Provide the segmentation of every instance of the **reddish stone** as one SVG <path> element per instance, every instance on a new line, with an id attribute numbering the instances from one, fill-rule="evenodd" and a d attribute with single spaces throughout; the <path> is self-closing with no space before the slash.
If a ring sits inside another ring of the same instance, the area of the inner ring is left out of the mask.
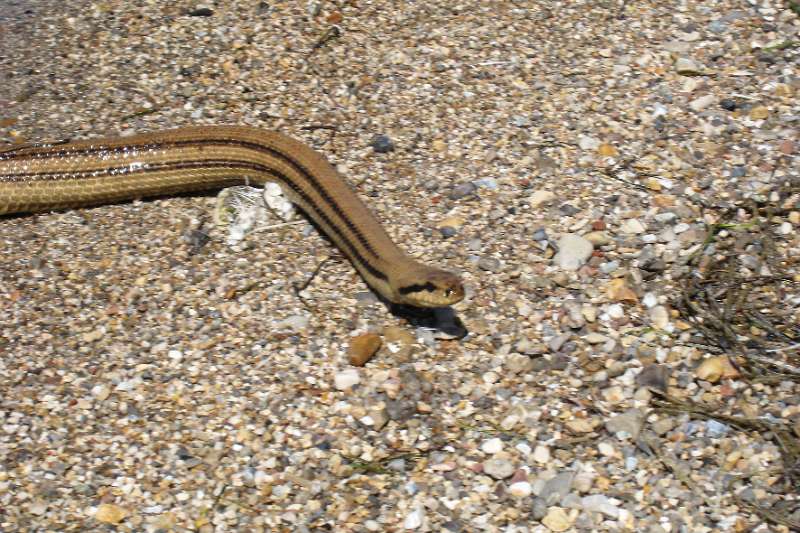
<path id="1" fill-rule="evenodd" d="M 793 141 L 789 139 L 785 139 L 777 146 L 780 152 L 786 155 L 792 155 L 795 149 Z"/>

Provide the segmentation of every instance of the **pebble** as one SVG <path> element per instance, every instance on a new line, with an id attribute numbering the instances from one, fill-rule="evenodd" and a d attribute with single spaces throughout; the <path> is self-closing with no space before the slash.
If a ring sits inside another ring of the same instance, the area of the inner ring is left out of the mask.
<path id="1" fill-rule="evenodd" d="M 376 153 L 386 153 L 394 151 L 395 147 L 393 142 L 388 136 L 381 134 L 377 134 L 372 140 L 371 145 L 373 149 Z"/>
<path id="2" fill-rule="evenodd" d="M 626 219 L 623 223 L 620 229 L 625 233 L 632 234 L 640 234 L 645 232 L 646 230 L 645 226 L 637 219 Z"/>
<path id="3" fill-rule="evenodd" d="M 348 390 L 360 383 L 360 373 L 354 368 L 347 368 L 336 373 L 334 379 L 334 383 L 337 390 L 343 391 Z"/>
<path id="4" fill-rule="evenodd" d="M 485 271 L 496 273 L 502 271 L 502 262 L 498 258 L 485 256 L 480 258 L 478 262 L 478 267 Z"/>
<path id="5" fill-rule="evenodd" d="M 614 319 L 622 319 L 625 315 L 625 309 L 622 305 L 618 304 L 611 304 L 606 307 L 605 311 L 609 318 Z"/>
<path id="6" fill-rule="evenodd" d="M 627 398 L 626 394 L 622 387 L 617 386 L 613 386 L 602 390 L 602 395 L 606 401 L 612 404 L 616 404 L 620 403 Z"/>
<path id="7" fill-rule="evenodd" d="M 478 188 L 484 188 L 490 190 L 495 190 L 499 187 L 497 182 L 494 178 L 488 177 L 487 178 L 483 178 L 473 181 L 473 184 Z"/>
<path id="8" fill-rule="evenodd" d="M 379 335 L 371 333 L 367 333 L 351 338 L 348 352 L 350 364 L 354 366 L 364 366 L 377 352 L 382 345 L 382 341 Z"/>
<path id="9" fill-rule="evenodd" d="M 112 504 L 101 504 L 96 510 L 94 517 L 97 521 L 108 524 L 117 524 L 123 521 L 128 515 L 128 511 L 122 507 Z"/>
<path id="10" fill-rule="evenodd" d="M 668 310 L 663 306 L 659 305 L 650 309 L 649 313 L 651 322 L 653 326 L 661 330 L 668 330 L 668 326 L 670 325 L 669 314 Z"/>
<path id="11" fill-rule="evenodd" d="M 538 495 L 547 503 L 552 505 L 557 503 L 567 496 L 571 488 L 576 475 L 574 471 L 560 472 L 546 482 Z"/>
<path id="12" fill-rule="evenodd" d="M 596 512 L 604 514 L 610 518 L 615 519 L 620 515 L 620 509 L 609 498 L 601 494 L 585 495 L 581 500 L 581 504 L 584 510 L 591 512 Z"/>
<path id="13" fill-rule="evenodd" d="M 714 438 L 720 438 L 724 436 L 730 432 L 731 427 L 725 424 L 719 422 L 715 420 L 707 420 L 706 423 L 706 432 L 709 437 Z"/>
<path id="14" fill-rule="evenodd" d="M 595 138 L 587 136 L 581 135 L 578 139 L 578 146 L 583 150 L 589 151 L 593 151 L 597 150 L 601 143 L 601 141 Z"/>
<path id="15" fill-rule="evenodd" d="M 495 455 L 503 450 L 503 443 L 501 439 L 497 438 L 493 438 L 485 441 L 481 444 L 481 450 L 486 454 L 491 455 Z"/>
<path id="16" fill-rule="evenodd" d="M 795 151 L 795 142 L 790 139 L 784 139 L 778 144 L 778 149 L 782 154 L 787 155 L 793 155 Z"/>
<path id="17" fill-rule="evenodd" d="M 454 187 L 451 191 L 449 196 L 451 200 L 458 200 L 474 193 L 478 188 L 471 182 L 466 183 L 462 183 Z"/>
<path id="18" fill-rule="evenodd" d="M 532 459 L 537 463 L 541 464 L 545 464 L 549 462 L 550 458 L 550 450 L 548 446 L 542 445 L 537 445 L 534 449 L 532 456 Z"/>
<path id="19" fill-rule="evenodd" d="M 620 454 L 616 448 L 611 444 L 607 442 L 601 442 L 597 445 L 599 453 L 602 455 L 609 458 L 618 458 Z"/>
<path id="20" fill-rule="evenodd" d="M 717 20 L 711 21 L 708 26 L 709 31 L 719 34 L 727 32 L 728 26 L 724 20 L 718 19 Z"/>
<path id="21" fill-rule="evenodd" d="M 756 106 L 751 109 L 750 114 L 750 118 L 754 120 L 763 120 L 769 117 L 770 112 L 767 107 L 763 106 Z"/>
<path id="22" fill-rule="evenodd" d="M 572 334 L 567 333 L 559 335 L 554 337 L 548 341 L 548 347 L 551 352 L 558 352 L 561 348 L 570 338 Z"/>
<path id="23" fill-rule="evenodd" d="M 462 226 L 466 221 L 461 217 L 455 216 L 449 216 L 442 220 L 436 225 L 440 228 L 451 228 L 456 230 Z"/>
<path id="24" fill-rule="evenodd" d="M 613 241 L 612 237 L 605 231 L 594 231 L 584 234 L 583 238 L 591 243 L 595 248 L 608 245 L 612 243 Z"/>
<path id="25" fill-rule="evenodd" d="M 730 362 L 727 356 L 715 356 L 704 360 L 695 370 L 695 374 L 697 378 L 711 383 L 715 383 L 724 378 L 730 378 L 737 377 L 739 374 L 735 367 Z"/>
<path id="26" fill-rule="evenodd" d="M 37 500 L 30 503 L 28 510 L 31 514 L 38 516 L 42 515 L 46 512 L 48 507 L 46 503 L 40 500 Z"/>
<path id="27" fill-rule="evenodd" d="M 735 99 L 729 98 L 725 98 L 720 101 L 720 107 L 727 111 L 732 111 L 736 110 L 739 106 Z"/>
<path id="28" fill-rule="evenodd" d="M 641 387 L 649 387 L 661 392 L 666 392 L 668 383 L 669 374 L 669 370 L 666 366 L 658 364 L 651 364 L 644 367 L 640 373 L 636 376 L 636 383 Z"/>
<path id="29" fill-rule="evenodd" d="M 420 528 L 424 522 L 425 516 L 424 508 L 421 506 L 416 506 L 413 511 L 408 514 L 404 520 L 403 527 L 407 530 L 414 530 Z"/>
<path id="30" fill-rule="evenodd" d="M 644 293 L 642 300 L 642 304 L 649 309 L 651 309 L 658 305 L 658 299 L 656 295 L 652 292 Z"/>
<path id="31" fill-rule="evenodd" d="M 703 68 L 697 63 L 693 60 L 689 58 L 683 57 L 679 57 L 675 62 L 674 67 L 676 72 L 681 75 L 688 76 L 695 76 L 699 75 L 703 73 Z"/>
<path id="32" fill-rule="evenodd" d="M 610 281 L 606 286 L 606 293 L 611 301 L 636 302 L 638 297 L 631 287 L 629 287 L 624 279 L 620 278 Z"/>
<path id="33" fill-rule="evenodd" d="M 495 479 L 505 479 L 510 477 L 514 474 L 515 468 L 508 460 L 497 458 L 491 458 L 483 463 L 483 468 L 486 473 Z"/>
<path id="34" fill-rule="evenodd" d="M 510 485 L 508 490 L 511 495 L 518 498 L 524 498 L 530 496 L 532 493 L 532 488 L 531 484 L 527 481 L 518 481 Z"/>
<path id="35" fill-rule="evenodd" d="M 551 202 L 555 198 L 555 194 L 553 192 L 545 190 L 538 190 L 533 192 L 528 199 L 528 203 L 531 208 L 536 208 L 547 204 Z"/>
<path id="36" fill-rule="evenodd" d="M 632 408 L 621 414 L 614 416 L 607 421 L 605 425 L 606 429 L 612 434 L 622 439 L 626 439 L 631 438 L 636 439 L 640 433 L 644 420 L 644 414 L 639 408 Z"/>
<path id="37" fill-rule="evenodd" d="M 617 261 L 611 261 L 609 262 L 601 263 L 599 266 L 600 271 L 604 274 L 610 274 L 618 270 L 621 264 Z"/>
<path id="38" fill-rule="evenodd" d="M 305 331 L 310 323 L 310 315 L 293 315 L 275 324 L 277 329 L 286 329 L 297 332 Z"/>
<path id="39" fill-rule="evenodd" d="M 532 235 L 532 239 L 537 242 L 546 241 L 548 240 L 548 236 L 545 229 L 540 228 L 536 230 L 535 230 L 533 234 Z"/>
<path id="40" fill-rule="evenodd" d="M 95 385 L 91 390 L 92 395 L 100 402 L 105 401 L 109 396 L 111 391 L 110 388 L 104 385 Z"/>
<path id="41" fill-rule="evenodd" d="M 689 103 L 690 108 L 695 112 L 699 112 L 713 105 L 716 101 L 716 97 L 713 95 L 705 95 L 694 99 Z"/>
<path id="42" fill-rule="evenodd" d="M 608 337 L 598 333 L 592 332 L 585 336 L 584 339 L 588 344 L 599 344 L 607 342 L 609 339 Z"/>
<path id="43" fill-rule="evenodd" d="M 576 234 L 566 234 L 560 238 L 557 245 L 559 251 L 554 257 L 554 263 L 564 270 L 573 271 L 577 270 L 584 265 L 591 255 L 594 247 L 591 242 Z"/>
<path id="44" fill-rule="evenodd" d="M 588 433 L 594 431 L 594 426 L 589 420 L 583 419 L 572 419 L 565 422 L 566 427 L 572 432 L 577 434 Z"/>
<path id="45" fill-rule="evenodd" d="M 198 6 L 188 12 L 188 15 L 194 17 L 210 17 L 214 15 L 214 11 L 212 8 L 204 6 Z"/>
<path id="46" fill-rule="evenodd" d="M 566 531 L 571 528 L 574 521 L 566 512 L 565 510 L 559 507 L 549 507 L 547 514 L 540 522 L 551 531 L 558 532 Z"/>
<path id="47" fill-rule="evenodd" d="M 586 493 L 592 489 L 596 475 L 591 472 L 577 472 L 574 477 L 572 483 L 572 487 L 579 493 Z"/>
<path id="48" fill-rule="evenodd" d="M 675 421 L 671 418 L 664 418 L 658 420 L 652 424 L 652 428 L 654 432 L 658 435 L 662 436 L 672 430 L 675 426 Z"/>
<path id="49" fill-rule="evenodd" d="M 533 367 L 533 361 L 529 356 L 520 354 L 511 354 L 506 361 L 505 366 L 508 371 L 513 374 L 528 373 Z"/>

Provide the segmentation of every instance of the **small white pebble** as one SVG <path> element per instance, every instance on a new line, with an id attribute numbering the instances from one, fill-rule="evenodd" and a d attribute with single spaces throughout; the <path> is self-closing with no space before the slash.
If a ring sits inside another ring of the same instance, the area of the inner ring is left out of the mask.
<path id="1" fill-rule="evenodd" d="M 542 464 L 549 462 L 551 456 L 550 452 L 549 447 L 542 445 L 537 445 L 534 451 L 532 456 L 535 462 Z"/>
<path id="2" fill-rule="evenodd" d="M 531 495 L 532 491 L 532 487 L 530 483 L 526 481 L 519 481 L 521 482 L 512 483 L 509 488 L 509 493 L 516 497 L 523 498 Z"/>
<path id="3" fill-rule="evenodd" d="M 334 380 L 336 389 L 341 391 L 348 390 L 360 382 L 360 376 L 358 370 L 354 368 L 348 368 L 336 373 Z"/>
<path id="4" fill-rule="evenodd" d="M 422 524 L 424 519 L 424 511 L 421 506 L 417 506 L 412 512 L 407 515 L 404 521 L 404 528 L 407 530 L 411 530 L 419 528 Z"/>
<path id="5" fill-rule="evenodd" d="M 492 371 L 491 371 L 484 373 L 482 377 L 484 382 L 488 384 L 492 384 L 497 382 L 499 378 L 498 374 Z"/>
<path id="6" fill-rule="evenodd" d="M 643 297 L 642 303 L 648 308 L 652 308 L 658 304 L 658 299 L 655 294 L 651 292 L 647 292 Z"/>
<path id="7" fill-rule="evenodd" d="M 606 312 L 610 318 L 615 319 L 621 318 L 625 316 L 625 312 L 623 306 L 615 303 L 608 306 Z"/>
<path id="8" fill-rule="evenodd" d="M 519 452 L 526 456 L 530 454 L 532 451 L 531 447 L 525 442 L 519 442 L 515 447 Z"/>
<path id="9" fill-rule="evenodd" d="M 618 452 L 615 447 L 611 444 L 607 442 L 600 442 L 598 445 L 598 450 L 603 456 L 610 457 L 618 457 Z"/>
<path id="10" fill-rule="evenodd" d="M 500 438 L 493 438 L 483 442 L 481 446 L 481 450 L 486 454 L 493 455 L 503 450 L 503 444 Z"/>
<path id="11" fill-rule="evenodd" d="M 110 390 L 107 386 L 103 385 L 97 385 L 90 390 L 92 394 L 98 401 L 103 401 L 108 398 L 110 394 Z"/>

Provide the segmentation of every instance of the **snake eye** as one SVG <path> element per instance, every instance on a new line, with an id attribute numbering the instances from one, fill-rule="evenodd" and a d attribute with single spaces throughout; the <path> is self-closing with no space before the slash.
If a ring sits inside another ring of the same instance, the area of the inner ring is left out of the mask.
<path id="1" fill-rule="evenodd" d="M 453 289 L 449 287 L 446 289 L 445 290 L 445 296 L 449 297 L 452 295 L 453 291 Z"/>

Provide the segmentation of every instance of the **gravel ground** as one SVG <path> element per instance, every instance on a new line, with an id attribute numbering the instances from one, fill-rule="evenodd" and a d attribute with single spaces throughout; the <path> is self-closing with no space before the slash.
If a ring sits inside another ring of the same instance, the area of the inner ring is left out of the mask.
<path id="1" fill-rule="evenodd" d="M 0 220 L 0 531 L 587 531 L 700 532 L 789 531 L 800 522 L 798 495 L 800 418 L 798 342 L 800 187 L 797 180 L 800 143 L 800 8 L 794 0 L 397 2 L 358 0 L 295 2 L 230 0 L 202 6 L 185 1 L 4 1 L 0 18 L 0 137 L 8 143 L 116 134 L 193 124 L 251 124 L 288 133 L 316 147 L 338 165 L 399 241 L 413 254 L 464 274 L 469 296 L 454 309 L 470 333 L 458 341 L 410 324 L 378 303 L 345 260 L 327 261 L 300 298 L 295 290 L 334 249 L 306 222 L 276 227 L 274 218 L 232 245 L 228 228 L 214 223 L 214 197 L 183 197 Z M 375 346 L 375 334 L 383 345 L 365 366 L 350 365 L 351 352 Z"/>

